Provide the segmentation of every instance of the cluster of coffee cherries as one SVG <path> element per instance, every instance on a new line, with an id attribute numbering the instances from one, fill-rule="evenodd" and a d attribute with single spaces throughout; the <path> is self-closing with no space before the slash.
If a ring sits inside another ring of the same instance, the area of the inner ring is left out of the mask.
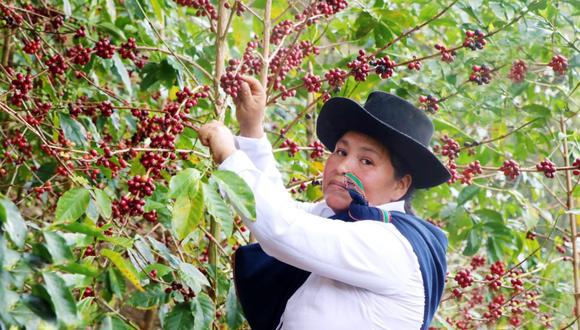
<path id="1" fill-rule="evenodd" d="M 310 73 L 307 73 L 303 78 L 303 83 L 308 92 L 314 93 L 315 92 L 319 92 L 322 85 L 320 77 Z"/>
<path id="2" fill-rule="evenodd" d="M 523 81 L 526 75 L 528 69 L 526 63 L 522 60 L 516 60 L 512 65 L 510 72 L 508 76 L 514 83 L 518 83 Z"/>
<path id="3" fill-rule="evenodd" d="M 226 73 L 220 77 L 220 87 L 223 89 L 225 93 L 235 98 L 237 97 L 241 89 L 242 82 L 242 78 L 241 74 L 237 71 L 237 66 L 239 62 L 236 60 L 230 60 L 229 65 L 226 69 Z"/>
<path id="4" fill-rule="evenodd" d="M 337 88 L 338 88 L 343 85 L 346 80 L 348 76 L 347 72 L 341 69 L 331 69 L 325 74 L 325 78 L 330 86 Z"/>
<path id="5" fill-rule="evenodd" d="M 70 59 L 72 63 L 82 66 L 83 66 L 89 63 L 91 57 L 92 49 L 87 47 L 88 48 L 84 48 L 82 45 L 78 44 L 79 45 L 76 45 L 71 48 L 67 49 L 66 56 Z"/>
<path id="6" fill-rule="evenodd" d="M 19 107 L 24 103 L 22 102 L 28 100 L 29 96 L 29 92 L 33 89 L 33 82 L 30 73 L 28 73 L 25 75 L 22 73 L 16 73 L 12 79 L 10 87 L 10 91 L 13 93 L 10 100 L 12 104 Z"/>
<path id="7" fill-rule="evenodd" d="M 450 179 L 446 182 L 449 184 L 455 183 L 455 182 L 461 178 L 461 177 L 457 169 L 457 165 L 453 159 L 449 159 L 446 165 L 447 168 L 450 174 Z"/>
<path id="8" fill-rule="evenodd" d="M 321 158 L 323 156 L 324 152 L 324 145 L 319 141 L 313 141 L 315 142 L 311 142 L 308 146 L 315 149 L 310 153 L 310 157 L 313 159 Z"/>
<path id="9" fill-rule="evenodd" d="M 101 112 L 102 116 L 106 117 L 110 117 L 113 113 L 113 106 L 111 102 L 109 101 L 102 101 L 97 107 Z"/>
<path id="10" fill-rule="evenodd" d="M 292 188 L 290 189 L 290 193 L 293 194 L 300 193 L 298 192 L 303 192 L 307 189 L 308 185 L 307 183 L 303 181 L 297 186 L 299 187 Z M 293 184 L 299 182 L 299 179 L 294 177 L 293 176 L 290 183 Z"/>
<path id="11" fill-rule="evenodd" d="M 567 58 L 561 55 L 554 55 L 548 65 L 549 66 L 554 70 L 555 74 L 556 73 L 559 75 L 564 75 L 568 67 L 568 63 Z"/>
<path id="12" fill-rule="evenodd" d="M 299 147 L 297 143 L 290 139 L 286 139 L 280 146 L 282 148 L 288 148 L 288 154 L 290 157 L 294 157 L 298 152 L 299 151 Z"/>
<path id="13" fill-rule="evenodd" d="M 136 42 L 134 38 L 130 37 L 126 43 L 121 44 L 121 46 L 118 50 L 118 52 L 123 59 L 128 59 L 132 61 L 135 65 L 139 69 L 143 68 L 145 64 L 148 57 L 140 54 L 137 50 Z"/>
<path id="14" fill-rule="evenodd" d="M 24 134 L 17 130 L 15 130 L 12 134 L 8 135 L 2 142 L 2 146 L 5 150 L 3 155 L 4 159 L 7 163 L 14 163 L 18 164 L 22 163 L 26 159 L 32 158 L 32 147 L 28 141 Z M 9 146 L 15 153 L 21 154 L 20 156 L 12 155 L 8 150 Z"/>
<path id="15" fill-rule="evenodd" d="M 576 158 L 572 165 L 575 169 L 573 171 L 573 175 L 578 176 L 580 176 L 580 158 Z"/>
<path id="16" fill-rule="evenodd" d="M 418 100 L 420 104 L 420 108 L 428 112 L 432 113 L 436 113 L 439 109 L 439 99 L 435 97 L 432 95 L 426 95 L 428 96 L 421 95 Z"/>
<path id="17" fill-rule="evenodd" d="M 35 39 L 28 40 L 24 43 L 23 50 L 25 53 L 30 54 L 36 54 L 41 48 L 41 39 L 37 37 L 33 38 Z"/>
<path id="18" fill-rule="evenodd" d="M 211 20 L 217 20 L 218 16 L 215 7 L 212 5 L 210 0 L 173 0 L 178 4 L 184 6 L 190 7 L 196 10 L 195 15 L 199 17 L 202 16 L 207 16 Z"/>
<path id="19" fill-rule="evenodd" d="M 442 155 L 447 157 L 451 160 L 453 160 L 457 158 L 460 151 L 460 146 L 458 142 L 452 138 L 447 135 L 443 135 L 442 140 L 443 144 L 441 152 Z"/>
<path id="20" fill-rule="evenodd" d="M 238 0 L 234 2 L 233 9 L 235 12 L 237 16 L 241 16 L 246 10 L 241 1 Z M 224 8 L 229 9 L 233 7 L 227 2 L 224 3 Z"/>
<path id="21" fill-rule="evenodd" d="M 183 297 L 183 298 L 186 302 L 195 297 L 196 296 L 194 292 L 191 288 L 187 287 L 189 288 L 184 287 L 181 283 L 174 281 L 170 284 L 170 286 L 165 289 L 165 293 L 170 294 L 175 291 L 178 291 Z"/>
<path id="22" fill-rule="evenodd" d="M 506 160 L 503 165 L 500 169 L 504 174 L 507 177 L 512 180 L 515 180 L 520 174 L 520 169 L 519 165 L 515 160 L 511 159 L 512 160 Z"/>
<path id="23" fill-rule="evenodd" d="M 555 164 L 548 159 L 545 159 L 536 165 L 537 170 L 539 171 L 543 171 L 545 176 L 548 178 L 554 178 L 555 176 L 556 168 Z"/>
<path id="24" fill-rule="evenodd" d="M 290 34 L 291 34 L 294 29 L 294 24 L 292 21 L 288 20 L 284 20 L 275 26 L 271 32 L 270 41 L 273 45 L 277 45 L 281 42 L 284 37 Z"/>
<path id="25" fill-rule="evenodd" d="M 189 113 L 190 109 L 198 104 L 200 98 L 208 98 L 210 87 L 206 85 L 202 87 L 201 91 L 194 92 L 189 88 L 187 86 L 183 88 L 183 90 L 176 93 L 177 102 L 183 105 L 185 113 Z"/>
<path id="26" fill-rule="evenodd" d="M 472 68 L 472 72 L 469 78 L 469 80 L 480 85 L 485 84 L 489 84 L 491 80 L 491 68 L 490 68 L 486 65 L 473 65 Z"/>
<path id="27" fill-rule="evenodd" d="M 83 258 L 94 256 L 96 256 L 96 252 L 93 246 L 94 245 L 88 245 L 84 251 L 83 254 Z"/>
<path id="28" fill-rule="evenodd" d="M 455 280 L 461 288 L 465 288 L 470 286 L 472 285 L 474 280 L 469 269 L 463 269 L 458 272 L 454 278 Z"/>
<path id="29" fill-rule="evenodd" d="M 486 44 L 485 36 L 483 32 L 479 30 L 471 31 L 473 30 L 467 30 L 465 33 L 465 38 L 463 44 L 463 46 L 469 48 L 474 51 L 479 49 L 483 49 Z"/>
<path id="30" fill-rule="evenodd" d="M 127 196 L 123 196 L 120 200 L 116 200 L 112 202 L 112 213 L 114 218 L 121 218 L 126 215 L 133 216 L 140 216 L 144 214 L 145 200 L 137 197 L 131 198 Z"/>
<path id="31" fill-rule="evenodd" d="M 1 5 L 0 6 L 0 17 L 5 23 L 8 27 L 17 27 L 21 26 L 23 21 L 23 17 L 7 6 Z"/>
<path id="32" fill-rule="evenodd" d="M 87 287 L 83 292 L 81 299 L 92 297 L 96 296 L 94 291 L 91 287 Z"/>
<path id="33" fill-rule="evenodd" d="M 441 59 L 443 62 L 450 63 L 454 61 L 456 55 L 456 51 L 451 49 L 447 49 L 444 45 L 440 44 L 436 44 L 434 47 L 439 51 L 441 55 Z"/>
<path id="34" fill-rule="evenodd" d="M 361 49 L 356 59 L 348 63 L 347 67 L 351 69 L 350 74 L 353 75 L 356 81 L 365 81 L 370 71 L 370 65 L 369 60 L 373 61 L 372 58 L 367 57 L 365 51 Z"/>
<path id="35" fill-rule="evenodd" d="M 281 47 L 272 59 L 269 66 L 268 84 L 273 86 L 273 90 L 281 90 L 283 86 L 282 82 L 291 70 L 300 66 L 304 59 L 309 55 L 318 53 L 318 48 L 313 46 L 311 42 L 306 42 L 301 42 L 290 47 Z"/>
<path id="36" fill-rule="evenodd" d="M 389 56 L 385 55 L 384 57 L 373 61 L 372 59 L 369 63 L 369 64 L 375 66 L 375 73 L 379 75 L 382 79 L 390 78 L 394 73 L 394 68 L 395 70 L 396 65 L 395 61 L 391 60 Z"/>
<path id="37" fill-rule="evenodd" d="M 136 175 L 131 179 L 127 182 L 128 186 L 128 189 L 130 193 L 136 196 L 151 196 L 155 189 L 155 185 L 151 177 Z"/>
<path id="38" fill-rule="evenodd" d="M 113 43 L 112 45 L 110 38 L 106 37 L 98 40 L 95 45 L 94 48 L 96 55 L 102 58 L 107 59 L 111 59 L 115 53 L 116 47 Z"/>
<path id="39" fill-rule="evenodd" d="M 259 46 L 259 40 L 252 40 L 247 43 L 246 49 L 244 51 L 242 58 L 242 65 L 240 71 L 243 74 L 251 74 L 249 75 L 257 74 L 261 71 L 262 65 L 262 61 L 260 56 L 256 54 L 255 55 L 256 51 Z M 239 64 L 235 60 L 232 64 L 237 66 Z"/>
<path id="40" fill-rule="evenodd" d="M 472 162 L 468 165 L 468 166 L 462 173 L 461 182 L 464 184 L 472 184 L 474 179 L 475 175 L 480 174 L 482 174 L 482 170 L 480 162 L 477 160 Z"/>
<path id="41" fill-rule="evenodd" d="M 44 61 L 47 66 L 49 71 L 52 75 L 56 76 L 64 74 L 64 73 L 68 67 L 68 65 L 60 54 L 56 54 L 51 57 L 50 57 Z"/>
<path id="42" fill-rule="evenodd" d="M 413 56 L 413 60 L 407 64 L 407 68 L 411 70 L 413 70 L 420 71 L 422 66 L 422 65 L 421 61 L 417 60 L 417 57 L 415 56 Z"/>

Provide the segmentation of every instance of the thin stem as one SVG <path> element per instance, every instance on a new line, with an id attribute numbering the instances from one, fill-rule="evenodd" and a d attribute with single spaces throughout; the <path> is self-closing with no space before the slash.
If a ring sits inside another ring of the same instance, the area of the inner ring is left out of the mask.
<path id="1" fill-rule="evenodd" d="M 384 50 L 390 47 L 397 42 L 401 40 L 420 29 L 432 22 L 440 17 L 459 1 L 460 0 L 454 0 L 454 1 L 444 8 L 438 13 L 437 14 L 421 24 L 416 26 L 410 30 L 402 34 L 373 53 L 373 56 L 375 56 Z"/>

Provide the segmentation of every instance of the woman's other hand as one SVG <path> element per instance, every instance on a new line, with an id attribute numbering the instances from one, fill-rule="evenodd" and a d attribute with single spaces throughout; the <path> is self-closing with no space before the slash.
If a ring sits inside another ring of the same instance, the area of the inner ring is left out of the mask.
<path id="1" fill-rule="evenodd" d="M 240 128 L 240 135 L 245 137 L 256 138 L 262 137 L 264 133 L 263 126 L 264 116 L 266 104 L 266 91 L 258 80 L 249 76 L 242 76 L 242 80 L 241 89 L 237 97 L 233 100 L 236 107 L 236 115 Z"/>
<path id="2" fill-rule="evenodd" d="M 200 127 L 197 133 L 202 144 L 209 147 L 214 161 L 219 164 L 220 164 L 227 158 L 236 151 L 234 139 L 232 132 L 223 123 L 214 120 Z"/>

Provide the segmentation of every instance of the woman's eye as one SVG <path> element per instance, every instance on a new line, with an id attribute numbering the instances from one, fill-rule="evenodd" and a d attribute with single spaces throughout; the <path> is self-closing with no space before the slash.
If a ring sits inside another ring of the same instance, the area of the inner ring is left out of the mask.
<path id="1" fill-rule="evenodd" d="M 371 160 L 367 159 L 363 159 L 360 161 L 364 164 L 362 165 L 372 165 L 373 163 Z"/>
<path id="2" fill-rule="evenodd" d="M 341 156 L 342 156 L 346 155 L 346 152 L 344 151 L 345 150 L 339 149 L 335 151 L 335 153 Z"/>

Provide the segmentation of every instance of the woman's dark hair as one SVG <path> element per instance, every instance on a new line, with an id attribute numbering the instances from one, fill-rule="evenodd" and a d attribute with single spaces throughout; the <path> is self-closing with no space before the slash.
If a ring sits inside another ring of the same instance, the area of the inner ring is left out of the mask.
<path id="1" fill-rule="evenodd" d="M 406 175 L 411 173 L 408 167 L 404 161 L 396 154 L 389 151 L 390 156 L 391 160 L 394 170 L 395 179 L 400 180 Z M 413 182 L 408 189 L 405 195 L 400 199 L 405 201 L 404 207 L 406 214 L 414 215 L 411 203 L 416 189 L 414 187 Z"/>

